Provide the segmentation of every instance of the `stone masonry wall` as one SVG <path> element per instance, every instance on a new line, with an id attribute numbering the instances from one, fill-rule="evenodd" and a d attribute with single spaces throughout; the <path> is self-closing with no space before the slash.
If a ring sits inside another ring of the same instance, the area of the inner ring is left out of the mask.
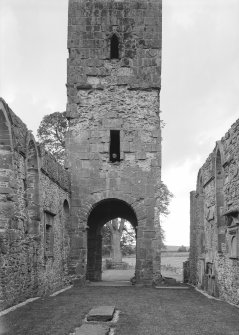
<path id="1" fill-rule="evenodd" d="M 196 274 L 197 272 L 198 250 L 197 245 L 197 240 L 198 232 L 196 227 L 195 216 L 195 203 L 196 199 L 195 195 L 197 194 L 193 190 L 190 194 L 190 247 L 189 262 L 190 270 L 189 268 L 190 276 L 190 282 L 195 285 L 197 282 Z"/>
<path id="2" fill-rule="evenodd" d="M 69 113 L 75 113 L 80 102 L 80 98 L 77 93 L 79 89 L 88 89 L 93 88 L 101 90 L 105 87 L 105 80 L 109 75 L 111 80 L 116 85 L 127 85 L 131 88 L 161 88 L 161 10 L 162 5 L 161 0 L 154 0 L 146 1 L 142 0 L 122 1 L 113 1 L 109 0 L 99 1 L 69 0 L 68 33 L 68 49 L 69 51 L 67 84 L 68 92 Z M 114 33 L 119 41 L 119 64 L 115 68 L 112 76 L 112 62 L 110 58 L 110 48 L 111 38 Z"/>
<path id="3" fill-rule="evenodd" d="M 69 214 L 65 200 L 70 204 L 69 191 L 69 177 L 66 171 L 47 153 L 42 148 L 38 148 L 33 137 L 22 122 L 11 110 L 2 98 L 0 104 L 0 190 L 0 258 L 1 274 L 0 279 L 1 309 L 5 308 L 28 298 L 51 292 L 65 285 L 67 281 L 67 266 L 70 243 L 68 224 Z M 52 255 L 46 255 L 46 239 L 47 241 L 45 219 L 46 211 L 53 218 L 51 235 Z"/>
<path id="4" fill-rule="evenodd" d="M 197 277 L 196 284 L 214 296 L 218 296 L 232 303 L 239 304 L 239 198 L 239 120 L 237 120 L 226 134 L 217 144 L 213 152 L 209 156 L 206 162 L 200 170 L 198 179 L 197 188 L 194 204 L 191 209 L 195 214 L 196 219 L 192 224 L 192 232 L 198 232 L 196 245 L 197 253 L 197 270 L 191 273 L 191 277 Z M 192 248 L 195 248 L 195 242 L 191 240 Z"/>
<path id="5" fill-rule="evenodd" d="M 101 92 L 101 98 L 104 104 L 98 103 L 95 94 L 91 94 L 92 101 L 89 105 L 90 112 L 85 111 L 87 117 L 84 118 L 84 114 L 82 110 L 80 119 L 71 120 L 71 135 L 68 144 L 69 156 L 69 166 L 72 170 L 72 223 L 83 230 L 87 223 L 88 203 L 93 204 L 107 198 L 115 198 L 124 200 L 134 207 L 139 219 L 138 238 L 138 244 L 144 233 L 140 231 L 154 230 L 154 224 L 158 216 L 155 212 L 156 202 L 156 194 L 160 185 L 160 127 L 158 109 L 158 96 L 157 92 L 128 91 L 122 88 L 112 95 L 107 92 Z M 109 156 L 110 129 L 120 129 L 121 159 L 120 163 L 110 163 Z M 141 245 L 142 254 L 141 263 L 145 262 L 146 253 L 152 252 L 148 247 Z M 119 112 L 115 106 L 113 111 L 110 107 L 113 102 L 117 106 L 125 106 Z"/>
<path id="6" fill-rule="evenodd" d="M 67 163 L 71 173 L 72 187 L 72 226 L 78 239 L 77 246 L 73 255 L 76 268 L 85 268 L 87 249 L 87 235 L 98 234 L 93 226 L 88 227 L 88 219 L 91 212 L 99 203 L 108 199 L 126 202 L 137 217 L 137 246 L 136 275 L 138 282 L 152 283 L 153 272 L 157 272 L 160 267 L 159 214 L 157 208 L 157 194 L 161 181 L 161 135 L 159 110 L 161 78 L 161 1 L 145 1 L 141 0 L 123 1 L 98 1 L 70 0 L 69 5 L 68 36 L 68 51 L 69 49 L 67 84 L 68 99 L 67 114 L 70 121 L 70 129 L 67 141 Z M 113 163 L 110 158 L 111 131 L 118 131 L 120 135 L 120 159 Z M 111 57 L 113 36 L 118 42 L 117 57 Z M 110 218 L 106 216 L 99 224 L 99 229 Z M 99 241 L 100 237 L 94 236 L 94 242 Z"/>
<path id="7" fill-rule="evenodd" d="M 44 253 L 44 244 L 45 242 L 42 238 L 40 249 L 42 254 L 40 258 L 41 260 L 38 273 L 39 287 L 39 293 L 42 294 L 51 292 L 66 284 L 68 279 L 67 260 L 70 249 L 70 243 L 67 228 L 67 223 L 65 219 L 64 208 L 63 204 L 65 200 L 69 200 L 69 196 L 67 192 L 61 188 L 47 176 L 45 174 L 41 174 L 42 204 L 43 213 L 46 211 L 54 215 L 53 229 L 54 233 L 53 239 L 54 241 L 54 249 L 53 254 L 46 257 Z M 44 226 L 42 226 L 41 235 L 44 236 Z M 44 220 L 44 213 L 43 215 L 43 222 Z"/>
<path id="8" fill-rule="evenodd" d="M 87 228 L 99 247 L 97 256 L 99 258 L 100 238 L 94 224 L 88 227 L 90 214 L 100 201 L 114 199 L 119 206 L 117 215 L 131 219 L 137 231 L 137 255 L 136 276 L 137 282 L 151 283 L 154 275 L 160 268 L 159 214 L 157 205 L 161 171 L 161 139 L 159 109 L 161 78 L 161 0 L 101 1 L 69 0 L 68 48 L 69 52 L 67 84 L 68 103 L 67 114 L 71 124 L 67 144 L 69 173 L 55 162 L 54 158 L 38 145 L 24 123 L 13 113 L 4 100 L 0 99 L 0 262 L 1 269 L 0 280 L 0 291 L 1 309 L 5 308 L 33 296 L 46 294 L 61 287 L 76 276 L 86 278 Z M 109 161 L 110 131 L 120 131 L 120 159 L 115 162 Z M 107 218 L 106 216 L 100 222 L 101 226 Z M 104 210 L 107 212 L 107 201 Z"/>

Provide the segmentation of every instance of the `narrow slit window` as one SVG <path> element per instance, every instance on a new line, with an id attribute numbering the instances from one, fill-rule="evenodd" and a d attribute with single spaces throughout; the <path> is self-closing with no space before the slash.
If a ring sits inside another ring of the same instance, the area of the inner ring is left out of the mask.
<path id="1" fill-rule="evenodd" d="M 111 41 L 110 58 L 113 59 L 119 59 L 119 42 L 118 38 L 115 34 L 111 37 Z"/>
<path id="2" fill-rule="evenodd" d="M 113 162 L 119 162 L 120 160 L 120 131 L 118 130 L 111 130 L 110 133 L 110 161 Z"/>
<path id="3" fill-rule="evenodd" d="M 46 258 L 51 257 L 53 256 L 54 250 L 54 238 L 53 229 L 54 215 L 50 214 L 52 213 L 45 212 L 45 229 L 44 233 L 45 233 L 44 239 L 45 245 L 45 256 Z"/>
<path id="4" fill-rule="evenodd" d="M 45 247 L 46 255 L 48 256 L 52 256 L 53 254 L 53 234 L 52 234 L 53 232 L 52 225 L 46 224 L 45 231 Z"/>
<path id="5" fill-rule="evenodd" d="M 232 236 L 231 241 L 231 258 L 237 258 L 238 254 L 237 253 L 237 240 L 236 236 Z"/>

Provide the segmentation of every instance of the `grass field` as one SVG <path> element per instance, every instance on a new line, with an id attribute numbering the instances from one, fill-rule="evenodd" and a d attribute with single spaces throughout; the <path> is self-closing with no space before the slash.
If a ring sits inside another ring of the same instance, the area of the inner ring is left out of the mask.
<path id="1" fill-rule="evenodd" d="M 168 252 L 166 251 L 161 253 L 161 257 L 179 257 L 186 258 L 184 257 L 188 258 L 189 256 L 189 252 Z"/>
<path id="2" fill-rule="evenodd" d="M 167 253 L 162 253 L 161 258 L 161 271 L 163 276 L 171 277 L 176 279 L 177 280 L 182 281 L 183 277 L 183 262 L 187 260 L 190 253 L 186 252 L 181 252 L 183 253 L 178 252 L 174 252 L 170 253 L 166 252 Z"/>
<path id="3" fill-rule="evenodd" d="M 182 281 L 183 277 L 183 262 L 187 260 L 189 256 L 189 252 L 163 252 L 161 255 L 161 267 L 162 275 L 167 277 L 171 277 L 174 278 L 179 281 Z M 135 257 L 125 257 L 124 256 L 123 261 L 128 263 L 131 267 L 135 267 Z"/>
<path id="4" fill-rule="evenodd" d="M 115 335 L 122 335 L 233 335 L 238 335 L 239 324 L 238 309 L 224 302 L 208 299 L 191 288 L 184 290 L 160 289 L 131 286 L 127 287 L 74 287 L 54 297 L 44 297 L 15 310 L 5 315 L 0 318 L 0 334 L 9 335 L 68 335 L 73 332 L 75 328 L 80 326 L 89 310 L 96 306 L 115 306 L 120 312 L 119 320 L 115 325 Z"/>

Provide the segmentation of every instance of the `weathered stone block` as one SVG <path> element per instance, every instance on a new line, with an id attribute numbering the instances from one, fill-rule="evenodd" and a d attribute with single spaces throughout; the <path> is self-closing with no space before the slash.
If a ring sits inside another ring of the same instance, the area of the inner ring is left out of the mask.
<path id="1" fill-rule="evenodd" d="M 87 321 L 99 321 L 104 322 L 111 321 L 113 317 L 115 309 L 115 306 L 98 306 L 93 308 L 89 311 L 89 312 L 87 316 Z"/>

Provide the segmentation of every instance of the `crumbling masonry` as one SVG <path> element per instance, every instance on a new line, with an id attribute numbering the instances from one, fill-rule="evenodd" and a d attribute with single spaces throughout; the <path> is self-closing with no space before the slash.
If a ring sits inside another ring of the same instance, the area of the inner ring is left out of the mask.
<path id="1" fill-rule="evenodd" d="M 85 279 L 101 280 L 101 228 L 108 221 L 118 217 L 128 220 L 137 230 L 136 273 L 136 283 L 148 285 L 160 274 L 160 234 L 159 215 L 157 203 L 161 179 L 161 140 L 159 106 L 161 82 L 161 0 L 133 0 L 129 1 L 103 0 L 99 1 L 69 0 L 69 7 L 67 86 L 68 103 L 67 114 L 70 126 L 67 141 L 65 170 L 44 149 L 37 145 L 33 136 L 22 121 L 13 113 L 4 100 L 0 101 L 0 261 L 1 270 L 0 281 L 1 308 L 5 308 L 28 298 L 54 291 L 75 280 L 84 283 Z"/>
<path id="2" fill-rule="evenodd" d="M 45 294 L 65 285 L 67 281 L 70 243 L 70 228 L 69 224 L 70 204 L 70 181 L 67 171 L 62 167 L 42 148 L 37 146 L 32 133 L 28 131 L 25 125 L 12 111 L 1 98 L 0 103 L 0 253 L 0 284 L 1 308 L 7 307 L 15 303 L 37 295 Z"/>
<path id="3" fill-rule="evenodd" d="M 72 257 L 75 263 L 76 271 L 86 271 L 88 280 L 101 280 L 101 228 L 107 221 L 119 217 L 130 221 L 137 231 L 136 274 L 136 283 L 151 284 L 153 276 L 160 270 L 159 215 L 157 208 L 157 194 L 161 181 L 161 139 L 159 109 L 161 62 L 161 0 L 143 0 L 121 1 L 103 0 L 99 1 L 71 0 L 69 4 L 68 48 L 69 52 L 67 84 L 68 99 L 67 114 L 70 121 L 70 129 L 67 140 L 67 165 L 71 175 L 71 183 L 72 199 L 71 203 L 72 229 L 75 230 Z"/>
<path id="4" fill-rule="evenodd" d="M 232 303 L 239 304 L 239 120 L 237 120 L 223 138 L 217 142 L 216 147 L 198 173 L 197 186 L 196 192 L 191 192 L 191 218 L 190 257 L 189 261 L 190 269 L 190 282 L 206 291 L 211 295 L 221 298 Z"/>

